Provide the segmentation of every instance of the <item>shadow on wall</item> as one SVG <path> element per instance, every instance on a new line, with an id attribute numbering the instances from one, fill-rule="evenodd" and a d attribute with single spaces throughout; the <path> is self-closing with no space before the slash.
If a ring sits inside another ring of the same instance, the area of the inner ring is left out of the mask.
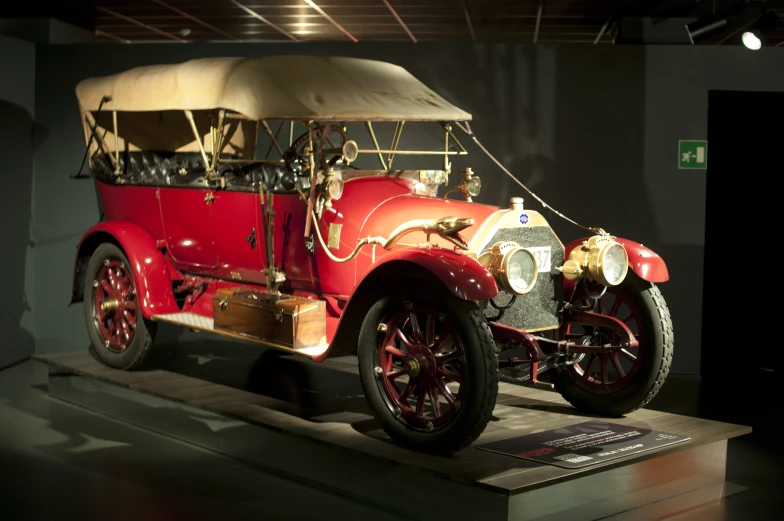
<path id="1" fill-rule="evenodd" d="M 29 243 L 33 172 L 33 123 L 31 115 L 22 107 L 0 100 L 0 119 L 3 123 L 0 129 L 0 156 L 3 162 L 2 167 L 3 184 L 0 190 L 0 206 L 3 210 L 3 217 L 0 221 L 0 236 L 3 252 L 0 256 L 0 272 L 3 278 L 0 299 L 0 369 L 32 355 L 34 348 L 34 341 L 31 333 L 19 325 L 26 311 L 30 313 L 25 287 L 26 260 Z"/>

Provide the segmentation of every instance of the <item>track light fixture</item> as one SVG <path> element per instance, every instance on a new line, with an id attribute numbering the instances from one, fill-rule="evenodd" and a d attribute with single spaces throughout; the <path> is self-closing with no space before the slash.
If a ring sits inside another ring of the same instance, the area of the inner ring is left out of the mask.
<path id="1" fill-rule="evenodd" d="M 695 43 L 695 39 L 703 35 L 714 32 L 727 26 L 728 22 L 727 18 L 723 16 L 711 16 L 711 17 L 700 19 L 685 25 L 687 34 L 692 45 Z"/>

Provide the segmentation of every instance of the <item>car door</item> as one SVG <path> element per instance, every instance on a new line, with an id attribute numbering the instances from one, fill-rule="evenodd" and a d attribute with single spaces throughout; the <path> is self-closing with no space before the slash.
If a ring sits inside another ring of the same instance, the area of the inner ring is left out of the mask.
<path id="1" fill-rule="evenodd" d="M 212 222 L 212 205 L 215 191 L 198 185 L 198 179 L 188 179 L 196 173 L 177 177 L 177 185 L 158 188 L 158 199 L 167 249 L 171 258 L 181 269 L 213 270 L 218 266 L 218 257 L 214 241 L 214 228 Z"/>
<path id="2" fill-rule="evenodd" d="M 215 245 L 218 257 L 216 277 L 260 284 L 264 283 L 263 266 L 264 237 L 260 225 L 260 195 L 252 190 L 239 191 L 230 188 L 216 191 L 214 195 L 215 199 L 211 207 L 213 226 L 215 230 Z"/>

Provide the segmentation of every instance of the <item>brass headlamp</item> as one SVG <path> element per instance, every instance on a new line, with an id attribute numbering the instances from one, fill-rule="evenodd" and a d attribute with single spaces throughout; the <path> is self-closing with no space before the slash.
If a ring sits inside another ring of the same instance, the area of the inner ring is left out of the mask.
<path id="1" fill-rule="evenodd" d="M 327 169 L 321 182 L 321 192 L 324 202 L 324 208 L 332 208 L 332 201 L 338 199 L 342 196 L 344 184 L 341 173 L 334 170 L 330 165 Z"/>
<path id="2" fill-rule="evenodd" d="M 479 256 L 478 260 L 494 277 L 500 288 L 514 295 L 522 295 L 531 291 L 537 281 L 538 271 L 536 260 L 530 251 L 519 246 L 516 242 L 510 241 L 495 243 L 491 249 Z"/>
<path id="3" fill-rule="evenodd" d="M 481 188 L 481 180 L 479 176 L 475 175 L 470 167 L 464 169 L 462 172 L 462 178 L 460 184 L 453 189 L 447 192 L 444 197 L 446 199 L 449 194 L 453 192 L 461 192 L 464 196 L 466 201 L 472 202 L 472 198 L 479 195 Z"/>
<path id="4" fill-rule="evenodd" d="M 576 280 L 586 274 L 592 280 L 606 286 L 616 286 L 623 281 L 628 271 L 628 255 L 624 246 L 616 241 L 610 235 L 596 235 L 583 242 L 581 246 L 572 250 L 567 260 L 560 269 L 567 280 Z"/>

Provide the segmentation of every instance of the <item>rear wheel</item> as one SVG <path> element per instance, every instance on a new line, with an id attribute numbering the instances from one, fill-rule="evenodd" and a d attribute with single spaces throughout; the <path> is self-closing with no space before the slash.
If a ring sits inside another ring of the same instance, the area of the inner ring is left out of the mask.
<path id="1" fill-rule="evenodd" d="M 593 303 L 593 312 L 615 317 L 626 324 L 638 340 L 638 348 L 618 348 L 608 353 L 585 355 L 579 358 L 573 365 L 561 366 L 550 370 L 550 377 L 556 388 L 570 403 L 579 409 L 605 415 L 620 416 L 646 405 L 657 394 L 668 374 L 672 359 L 674 339 L 671 317 L 661 292 L 654 284 L 645 281 L 630 272 L 619 286 L 608 287 L 604 295 Z M 569 324 L 560 329 L 562 338 L 588 345 L 617 344 L 611 332 L 596 328 Z M 590 303 L 579 286 L 571 303 L 584 305 Z"/>
<path id="2" fill-rule="evenodd" d="M 459 299 L 438 284 L 426 279 L 410 279 L 396 282 L 395 287 L 379 293 L 385 295 L 371 307 L 365 319 L 360 337 L 358 352 L 360 375 L 367 400 L 386 433 L 398 444 L 412 449 L 433 453 L 450 454 L 470 445 L 483 431 L 491 417 L 498 391 L 498 369 L 492 336 L 482 313 L 475 303 Z"/>
<path id="3" fill-rule="evenodd" d="M 105 365 L 120 369 L 131 369 L 141 365 L 153 342 L 156 323 L 144 319 L 139 308 L 135 282 L 130 264 L 122 251 L 114 244 L 104 243 L 96 249 L 88 264 L 85 278 L 84 297 L 84 306 L 85 318 L 88 334 L 98 356 Z"/>

